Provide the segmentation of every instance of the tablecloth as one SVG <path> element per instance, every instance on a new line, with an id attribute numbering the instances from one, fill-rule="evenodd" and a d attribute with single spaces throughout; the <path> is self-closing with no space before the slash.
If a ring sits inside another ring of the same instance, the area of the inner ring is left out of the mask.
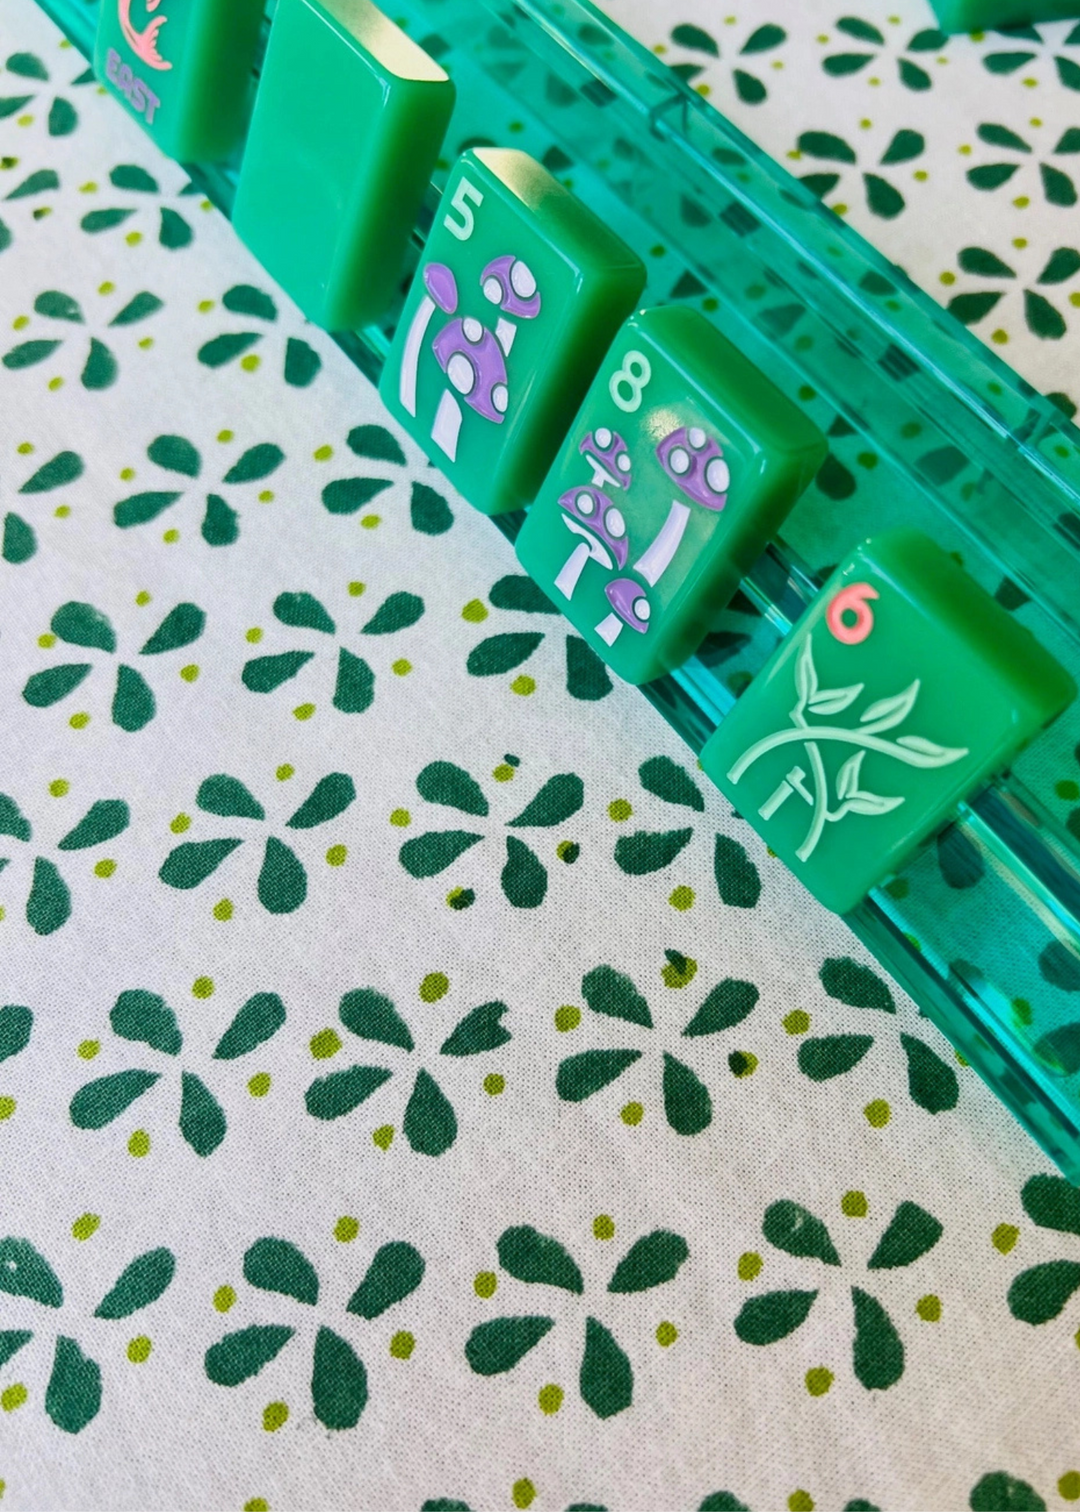
<path id="1" fill-rule="evenodd" d="M 0 24 L 0 973 L 0 1495 L 12 1509 L 631 1509 L 1054 1508 L 1079 1500 L 1080 1198 L 839 921 L 818 907 L 707 783 L 692 757 L 638 694 L 614 682 L 517 569 L 513 553 L 384 414 L 373 389 L 266 278 L 221 218 L 102 92 L 31 0 L 5 0 Z M 1080 35 L 1064 25 L 945 42 L 920 0 L 843 15 L 820 0 L 721 7 L 619 2 L 616 17 L 666 58 L 1064 406 L 1076 398 L 1074 153 L 1080 145 Z"/>

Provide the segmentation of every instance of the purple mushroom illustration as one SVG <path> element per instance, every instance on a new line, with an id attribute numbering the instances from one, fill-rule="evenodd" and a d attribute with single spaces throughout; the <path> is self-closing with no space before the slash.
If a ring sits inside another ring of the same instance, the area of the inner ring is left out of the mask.
<path id="1" fill-rule="evenodd" d="M 588 461 L 593 473 L 592 483 L 597 487 L 606 486 L 628 489 L 632 481 L 632 460 L 625 440 L 618 434 L 605 427 L 598 427 L 586 435 L 579 445 L 579 451 Z"/>
<path id="2" fill-rule="evenodd" d="M 574 534 L 581 537 L 556 579 L 555 586 L 568 600 L 572 597 L 585 565 L 591 559 L 607 571 L 625 567 L 629 552 L 626 521 L 621 510 L 596 486 L 583 484 L 564 492 L 558 499 L 564 525 Z"/>
<path id="3" fill-rule="evenodd" d="M 505 313 L 521 319 L 535 319 L 541 312 L 541 298 L 535 277 L 526 263 L 512 254 L 505 254 L 490 261 L 481 272 L 480 281 L 485 298 Z"/>
<path id="4" fill-rule="evenodd" d="M 647 632 L 651 608 L 648 599 L 639 584 L 629 578 L 619 578 L 605 585 L 605 594 L 613 610 L 596 627 L 596 633 L 608 646 L 612 645 L 625 624 L 638 633 Z"/>
<path id="5" fill-rule="evenodd" d="M 494 423 L 502 423 L 509 399 L 505 354 L 495 334 L 472 316 L 449 322 L 438 334 L 432 343 L 433 354 L 454 388 L 474 411 Z"/>
<path id="6" fill-rule="evenodd" d="M 730 480 L 730 472 L 719 443 L 699 427 L 681 427 L 665 436 L 656 448 L 656 455 L 664 471 L 686 497 L 706 508 L 719 512 L 725 507 Z"/>

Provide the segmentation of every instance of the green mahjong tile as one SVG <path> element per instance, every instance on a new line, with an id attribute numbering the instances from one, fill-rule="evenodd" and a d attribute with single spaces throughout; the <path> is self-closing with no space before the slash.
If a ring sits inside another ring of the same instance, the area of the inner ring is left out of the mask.
<path id="1" fill-rule="evenodd" d="M 633 308 L 644 286 L 645 270 L 640 260 L 600 219 L 529 156 L 517 150 L 478 148 L 465 152 L 454 167 L 401 318 L 379 387 L 383 401 L 470 503 L 488 516 L 521 508 L 533 498 L 618 327 Z"/>
<path id="2" fill-rule="evenodd" d="M 946 32 L 960 32 L 981 30 L 1080 17 L 1080 0 L 930 0 L 941 26 Z"/>
<path id="3" fill-rule="evenodd" d="M 638 313 L 625 325 L 612 347 L 516 542 L 519 560 L 609 666 L 631 684 L 642 684 L 672 669 L 692 654 L 826 455 L 827 443 L 812 422 L 698 312 L 674 305 Z"/>
<path id="4" fill-rule="evenodd" d="M 93 66 L 100 80 L 121 100 L 166 154 L 181 161 L 217 161 L 227 156 L 241 139 L 254 93 L 253 68 L 264 0 L 101 0 Z"/>
<path id="5" fill-rule="evenodd" d="M 707 743 L 701 757 L 703 769 L 822 904 L 845 913 L 901 863 L 913 848 L 950 818 L 957 804 L 1010 762 L 1017 752 L 1069 704 L 1077 692 L 1070 677 L 1040 644 L 933 542 L 915 530 L 897 530 L 863 543 L 846 559 Z"/>

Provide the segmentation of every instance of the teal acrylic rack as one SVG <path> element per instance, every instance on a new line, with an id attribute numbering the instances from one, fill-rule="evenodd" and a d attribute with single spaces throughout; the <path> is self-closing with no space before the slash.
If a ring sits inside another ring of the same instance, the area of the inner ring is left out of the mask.
<path id="1" fill-rule="evenodd" d="M 396 0 L 393 18 L 448 69 L 457 86 L 458 104 L 413 242 L 414 264 L 451 160 L 465 145 L 517 145 L 544 162 L 645 257 L 649 267 L 648 303 L 687 301 L 699 307 L 828 433 L 831 451 L 825 466 L 695 658 L 643 691 L 696 753 L 816 591 L 828 570 L 858 538 L 896 524 L 918 525 L 948 549 L 1080 679 L 1080 435 L 1059 406 L 1039 394 L 663 65 L 585 0 Z M 1079 703 L 1020 756 L 1012 772 L 973 797 L 953 823 L 846 918 L 853 930 L 990 1085 L 1068 1178 L 1080 1184 L 1080 812 L 1067 774 L 1080 778 Z M 38 0 L 82 53 L 92 52 L 98 0 Z M 379 326 L 338 338 L 345 353 L 371 379 L 380 373 L 397 311 Z M 234 165 L 186 165 L 194 181 L 227 215 L 235 181 Z M 495 522 L 513 539 L 522 516 Z"/>

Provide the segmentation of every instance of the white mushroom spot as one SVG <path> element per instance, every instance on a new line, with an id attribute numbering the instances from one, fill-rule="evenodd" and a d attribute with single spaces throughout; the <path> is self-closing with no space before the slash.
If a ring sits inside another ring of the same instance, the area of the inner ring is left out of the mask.
<path id="1" fill-rule="evenodd" d="M 466 340 L 473 344 L 478 344 L 482 339 L 484 328 L 480 322 L 474 318 L 468 317 L 462 322 L 462 329 Z"/>
<path id="2" fill-rule="evenodd" d="M 626 529 L 625 520 L 621 512 L 616 507 L 608 510 L 604 518 L 604 525 L 607 532 L 613 539 L 620 539 L 625 535 Z"/>
<path id="3" fill-rule="evenodd" d="M 639 620 L 648 621 L 651 611 L 648 600 L 643 597 L 635 600 L 633 604 L 633 611 Z"/>
<path id="4" fill-rule="evenodd" d="M 576 507 L 579 513 L 586 516 L 591 515 L 594 511 L 596 506 L 595 501 L 592 495 L 586 492 L 582 492 L 577 495 L 575 502 Z"/>
<path id="5" fill-rule="evenodd" d="M 628 452 L 621 452 L 616 459 L 616 467 L 620 472 L 627 473 L 631 470 L 631 459 Z"/>
<path id="6" fill-rule="evenodd" d="M 691 460 L 687 451 L 681 447 L 674 447 L 668 456 L 668 463 L 671 470 L 676 476 L 683 476 L 690 470 Z"/>
<path id="7" fill-rule="evenodd" d="M 594 433 L 594 439 L 597 446 L 602 449 L 606 450 L 611 446 L 613 439 L 613 435 L 611 431 L 605 427 L 599 427 Z"/>
<path id="8" fill-rule="evenodd" d="M 502 384 L 496 384 L 491 391 L 491 401 L 494 408 L 501 414 L 505 413 L 508 405 L 508 389 L 506 385 Z"/>
<path id="9" fill-rule="evenodd" d="M 706 434 L 703 429 L 697 427 L 689 428 L 688 435 L 688 439 L 691 446 L 696 450 L 700 450 L 706 443 Z"/>
<path id="10" fill-rule="evenodd" d="M 537 290 L 537 281 L 531 270 L 523 260 L 515 260 L 510 269 L 510 283 L 515 292 L 522 298 L 531 298 Z"/>
<path id="11" fill-rule="evenodd" d="M 460 353 L 455 353 L 450 359 L 446 369 L 448 378 L 455 389 L 464 396 L 470 394 L 475 386 L 476 376 L 473 366 L 468 357 Z"/>
<path id="12" fill-rule="evenodd" d="M 705 471 L 705 481 L 710 490 L 718 494 L 726 492 L 730 484 L 730 471 L 727 463 L 720 457 L 714 457 L 707 465 Z"/>
<path id="13" fill-rule="evenodd" d="M 495 305 L 500 305 L 503 297 L 503 288 L 499 279 L 493 275 L 485 280 L 482 287 L 483 294 L 488 301 Z"/>

